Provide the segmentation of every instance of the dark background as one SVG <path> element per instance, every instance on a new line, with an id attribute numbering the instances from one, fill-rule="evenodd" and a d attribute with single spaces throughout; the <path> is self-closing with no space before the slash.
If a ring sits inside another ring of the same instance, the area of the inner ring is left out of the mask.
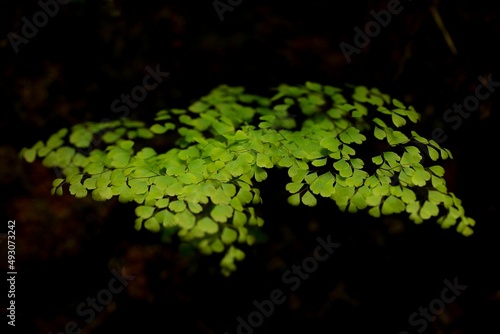
<path id="1" fill-rule="evenodd" d="M 355 30 L 373 19 L 369 11 L 387 9 L 387 1 L 328 2 L 324 1 L 244 1 L 220 20 L 211 1 L 96 1 L 78 0 L 60 6 L 59 12 L 15 53 L 7 37 L 10 32 L 21 34 L 24 16 L 31 22 L 34 14 L 42 9 L 36 1 L 0 2 L 0 95 L 2 103 L 0 129 L 1 232 L 5 233 L 8 220 L 16 219 L 17 314 L 16 329 L 23 333 L 59 333 L 70 320 L 78 323 L 84 333 L 134 332 L 197 333 L 236 333 L 237 316 L 246 317 L 254 308 L 251 301 L 267 299 L 274 288 L 285 290 L 286 300 L 254 333 L 399 333 L 404 330 L 416 333 L 407 320 L 411 314 L 440 296 L 446 279 L 468 286 L 465 291 L 426 327 L 425 333 L 499 333 L 500 298 L 498 196 L 497 140 L 499 91 L 492 95 L 455 130 L 443 121 L 443 112 L 473 93 L 481 77 L 500 81 L 499 61 L 500 19 L 492 1 L 402 1 L 403 10 L 348 64 L 339 47 L 340 42 L 353 43 Z M 110 107 L 111 102 L 143 81 L 146 66 L 157 66 L 171 75 L 131 112 L 130 118 L 149 120 L 162 108 L 184 107 L 220 84 L 243 85 L 250 91 L 264 94 L 280 83 L 301 84 L 308 80 L 332 85 L 353 84 L 375 87 L 417 108 L 423 117 L 416 130 L 429 138 L 433 129 L 441 126 L 449 137 L 443 145 L 451 150 L 455 159 L 444 164 L 449 189 L 462 199 L 467 214 L 478 222 L 473 236 L 466 238 L 431 221 L 417 226 L 403 217 L 372 218 L 366 215 L 341 214 L 332 201 L 321 201 L 316 208 L 290 208 L 286 202 L 286 176 L 274 171 L 263 185 L 264 205 L 260 208 L 268 241 L 248 249 L 246 258 L 229 279 L 219 275 L 217 257 L 181 256 L 176 244 L 163 244 L 158 235 L 134 231 L 134 204 L 125 205 L 113 200 L 96 203 L 90 198 L 76 199 L 66 193 L 63 197 L 49 195 L 54 173 L 37 161 L 31 165 L 19 159 L 18 152 L 58 130 L 87 120 L 117 119 Z M 342 246 L 292 293 L 281 281 L 281 274 L 313 253 L 318 238 L 330 236 Z M 78 305 L 108 286 L 112 269 L 135 276 L 124 291 L 114 296 L 112 302 L 88 324 L 75 312 Z M 434 9 L 440 16 L 458 52 L 452 50 L 432 13 Z M 3 235 L 1 265 L 6 270 L 5 239 Z M 2 313 L 6 305 L 2 296 Z"/>

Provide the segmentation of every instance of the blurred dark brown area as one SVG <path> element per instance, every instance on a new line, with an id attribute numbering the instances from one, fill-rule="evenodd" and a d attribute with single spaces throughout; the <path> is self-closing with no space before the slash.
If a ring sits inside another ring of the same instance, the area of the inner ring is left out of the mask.
<path id="1" fill-rule="evenodd" d="M 499 61 L 500 15 L 494 4 L 487 1 L 400 1 L 404 9 L 348 63 L 338 45 L 342 42 L 353 44 L 355 26 L 362 28 L 373 18 L 369 12 L 387 9 L 387 1 L 328 2 L 242 1 L 221 23 L 211 1 L 129 2 L 76 0 L 59 7 L 58 13 L 15 53 L 7 36 L 12 32 L 21 34 L 24 20 L 41 10 L 38 1 L 1 2 L 0 7 L 0 95 L 2 103 L 0 134 L 1 233 L 5 233 L 7 221 L 16 219 L 16 265 L 18 272 L 16 286 L 17 328 L 24 333 L 61 333 L 70 320 L 81 326 L 81 333 L 137 332 L 236 333 L 237 316 L 245 317 L 255 309 L 251 301 L 267 299 L 274 288 L 286 291 L 286 300 L 254 333 L 315 333 L 416 332 L 407 321 L 409 316 L 440 296 L 444 280 L 456 278 L 468 288 L 429 325 L 425 333 L 499 333 L 500 298 L 498 192 L 500 188 L 496 162 L 499 92 L 495 92 L 454 131 L 443 119 L 444 111 L 473 94 L 482 77 L 500 81 Z M 348 83 L 376 87 L 417 108 L 423 117 L 416 130 L 429 138 L 436 127 L 443 128 L 449 138 L 443 145 L 452 151 L 455 159 L 445 163 L 449 187 L 461 198 L 469 216 L 477 220 L 474 236 L 465 239 L 453 230 L 442 230 L 434 223 L 415 225 L 401 217 L 374 218 L 340 213 L 330 201 L 320 201 L 316 208 L 290 208 L 286 202 L 286 177 L 276 171 L 263 183 L 264 205 L 260 208 L 268 241 L 251 247 L 236 273 L 227 279 L 218 273 L 218 258 L 180 253 L 176 240 L 165 244 L 158 235 L 134 231 L 134 206 L 113 201 L 103 202 L 49 194 L 55 173 L 37 161 L 31 165 L 19 159 L 18 152 L 60 129 L 88 120 L 118 119 L 110 103 L 142 82 L 147 66 L 157 67 L 171 75 L 131 111 L 130 118 L 149 120 L 164 107 L 184 107 L 219 84 L 244 85 L 250 91 L 265 94 L 280 83 L 301 84 L 308 80 L 333 85 Z M 316 238 L 330 236 L 342 246 L 293 292 L 286 290 L 280 275 L 311 254 L 317 244 Z M 113 269 L 135 277 L 121 293 L 114 295 L 111 303 L 88 324 L 76 311 L 78 305 L 107 286 Z M 437 11 L 456 48 L 454 53 L 431 11 Z M 2 234 L 2 270 L 6 270 L 5 239 Z"/>

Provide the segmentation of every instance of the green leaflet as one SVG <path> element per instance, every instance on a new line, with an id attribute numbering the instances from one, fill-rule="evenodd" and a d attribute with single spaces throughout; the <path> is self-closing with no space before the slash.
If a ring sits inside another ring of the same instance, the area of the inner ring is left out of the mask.
<path id="1" fill-rule="evenodd" d="M 154 207 L 146 206 L 138 206 L 135 211 L 136 215 L 141 218 L 145 219 L 151 217 L 153 214 L 155 209 Z"/>
<path id="2" fill-rule="evenodd" d="M 374 129 L 374 135 L 377 139 L 381 140 L 387 137 L 387 136 L 386 132 L 377 126 L 375 126 Z"/>
<path id="3" fill-rule="evenodd" d="M 445 171 L 443 167 L 439 166 L 433 166 L 429 167 L 429 170 L 433 172 L 436 176 L 440 177 L 444 176 Z"/>
<path id="4" fill-rule="evenodd" d="M 104 164 L 101 162 L 93 162 L 89 164 L 84 168 L 84 172 L 93 175 L 102 173 L 104 170 Z"/>
<path id="5" fill-rule="evenodd" d="M 333 187 L 334 181 L 335 183 L 335 178 L 333 174 L 329 172 L 328 172 L 324 174 L 323 174 L 311 183 L 310 188 L 310 189 L 312 193 L 321 195 L 323 197 L 329 197 L 333 195 L 335 191 Z"/>
<path id="6" fill-rule="evenodd" d="M 116 196 L 120 202 L 135 205 L 135 228 L 177 235 L 181 242 L 207 255 L 220 256 L 221 273 L 228 275 L 236 270 L 236 262 L 246 257 L 240 245 L 252 245 L 259 240 L 260 229 L 264 222 L 256 209 L 269 195 L 260 193 L 260 184 L 272 174 L 271 169 L 280 169 L 290 177 L 284 188 L 291 194 L 286 199 L 290 205 L 316 206 L 319 196 L 334 202 L 339 210 L 353 213 L 365 210 L 372 216 L 399 214 L 418 224 L 433 219 L 443 228 L 453 227 L 464 236 L 472 235 L 475 221 L 466 215 L 461 201 L 447 189 L 441 160 L 452 158 L 452 153 L 433 140 L 426 139 L 409 128 L 421 118 L 414 108 L 373 88 L 358 86 L 335 87 L 308 81 L 303 85 L 279 85 L 270 97 L 246 93 L 244 88 L 221 85 L 183 109 L 175 108 L 160 110 L 151 124 L 129 119 L 98 123 L 88 122 L 59 130 L 45 141 L 38 141 L 30 148 L 23 148 L 19 156 L 31 164 L 39 157 L 45 167 L 59 169 L 64 174 L 53 181 L 51 194 L 62 195 L 66 188 L 72 196 L 81 198 L 90 194 L 95 201 L 104 201 Z M 148 145 L 154 137 L 154 148 Z"/>
<path id="7" fill-rule="evenodd" d="M 321 138 L 320 145 L 323 147 L 331 151 L 331 152 L 335 152 L 339 150 L 339 147 L 341 144 L 340 140 L 336 137 L 326 137 L 322 139 Z"/>
<path id="8" fill-rule="evenodd" d="M 182 211 L 182 212 L 175 214 L 174 219 L 174 223 L 178 226 L 186 230 L 190 230 L 191 229 L 195 226 L 196 222 L 196 218 L 190 211 L 186 210 Z"/>
<path id="9" fill-rule="evenodd" d="M 69 138 L 69 142 L 75 146 L 80 148 L 84 148 L 89 146 L 93 137 L 93 132 L 90 132 L 87 128 L 79 126 L 75 126 Z"/>
<path id="10" fill-rule="evenodd" d="M 431 176 L 429 172 L 427 171 L 422 167 L 417 167 L 416 166 L 415 171 L 411 177 L 414 184 L 421 187 L 425 186 L 428 180 L 430 180 Z"/>
<path id="11" fill-rule="evenodd" d="M 129 185 L 133 193 L 138 194 L 142 194 L 147 192 L 148 190 L 148 184 L 145 180 L 139 179 L 132 179 L 128 181 L 128 185 Z"/>
<path id="12" fill-rule="evenodd" d="M 220 226 L 211 219 L 207 217 L 205 217 L 201 219 L 196 224 L 198 228 L 206 233 L 211 234 L 213 234 L 217 232 Z"/>
<path id="13" fill-rule="evenodd" d="M 61 137 L 65 136 L 67 132 L 67 129 L 62 129 L 57 133 L 52 135 L 48 140 L 46 144 L 46 147 L 50 150 L 57 148 L 64 144 L 64 140 Z"/>
<path id="14" fill-rule="evenodd" d="M 181 200 L 176 200 L 171 202 L 170 201 L 168 208 L 169 206 L 169 210 L 173 212 L 181 212 L 185 210 L 187 206 L 185 202 Z"/>
<path id="15" fill-rule="evenodd" d="M 367 138 L 362 134 L 360 133 L 359 129 L 358 129 L 354 127 L 351 127 L 340 133 L 339 137 L 341 141 L 347 144 L 353 143 L 360 144 Z"/>
<path id="16" fill-rule="evenodd" d="M 296 206 L 300 205 L 301 201 L 300 193 L 296 193 L 288 197 L 287 200 L 290 205 Z"/>
<path id="17" fill-rule="evenodd" d="M 97 188 L 92 191 L 92 198 L 97 201 L 102 201 L 109 200 L 113 195 L 113 193 L 112 188 L 108 187 L 99 187 L 101 188 Z"/>
<path id="18" fill-rule="evenodd" d="M 156 134 L 162 134 L 166 132 L 167 130 L 167 128 L 159 124 L 155 124 L 151 126 L 150 131 Z"/>
<path id="19" fill-rule="evenodd" d="M 107 132 L 102 136 L 102 140 L 106 143 L 109 143 L 107 144 L 113 143 L 117 141 L 125 134 L 127 130 L 124 128 L 119 128 L 115 130 Z"/>
<path id="20" fill-rule="evenodd" d="M 317 200 L 316 199 L 312 193 L 308 191 L 306 191 L 304 195 L 302 197 L 302 202 L 306 205 L 311 207 L 316 205 L 317 204 Z"/>
<path id="21" fill-rule="evenodd" d="M 211 210 L 210 215 L 214 221 L 224 223 L 231 217 L 232 217 L 234 209 L 231 206 L 227 205 L 217 205 Z"/>
<path id="22" fill-rule="evenodd" d="M 339 172 L 340 176 L 345 177 L 349 177 L 352 175 L 353 171 L 351 166 L 347 161 L 343 160 L 339 160 L 333 164 L 333 167 Z"/>
<path id="23" fill-rule="evenodd" d="M 144 222 L 144 227 L 150 231 L 153 232 L 158 232 L 162 229 L 161 228 L 160 224 L 156 218 L 152 217 L 151 217 Z"/>
<path id="24" fill-rule="evenodd" d="M 223 188 L 217 188 L 210 196 L 209 194 L 211 201 L 215 204 L 217 204 L 226 205 L 230 203 L 231 197 Z"/>
<path id="25" fill-rule="evenodd" d="M 273 164 L 269 156 L 261 153 L 258 153 L 256 162 L 257 166 L 264 168 L 272 168 L 273 166 Z"/>
<path id="26" fill-rule="evenodd" d="M 406 124 L 406 120 L 402 117 L 396 113 L 392 113 L 392 116 L 391 114 L 393 124 L 397 127 L 401 127 Z"/>
<path id="27" fill-rule="evenodd" d="M 78 198 L 82 198 L 86 196 L 88 192 L 86 188 L 80 183 L 73 183 L 75 184 L 71 184 L 69 188 L 70 194 L 71 194 Z"/>
<path id="28" fill-rule="evenodd" d="M 123 186 L 118 187 L 117 191 L 114 192 L 114 195 L 118 195 L 120 197 L 118 198 L 120 202 L 124 203 L 133 201 L 135 197 L 135 195 L 132 191 L 131 188 L 126 185 L 121 185 Z"/>
<path id="29" fill-rule="evenodd" d="M 351 176 L 347 178 L 345 184 L 350 187 L 360 187 L 363 183 L 368 174 L 366 172 L 356 169 Z"/>
<path id="30" fill-rule="evenodd" d="M 236 240 L 238 236 L 238 234 L 235 230 L 228 227 L 224 227 L 221 236 L 221 240 L 224 244 L 229 245 L 233 244 Z M 240 253 L 243 254 L 245 253 Z"/>
<path id="31" fill-rule="evenodd" d="M 381 210 L 382 214 L 387 215 L 398 213 L 404 211 L 406 206 L 405 206 L 404 202 L 395 196 L 391 195 L 390 196 L 386 198 L 382 205 L 382 209 Z"/>
<path id="32" fill-rule="evenodd" d="M 420 215 L 424 220 L 428 219 L 432 216 L 437 216 L 439 212 L 439 210 L 438 206 L 434 203 L 430 201 L 425 201 L 420 211 Z"/>

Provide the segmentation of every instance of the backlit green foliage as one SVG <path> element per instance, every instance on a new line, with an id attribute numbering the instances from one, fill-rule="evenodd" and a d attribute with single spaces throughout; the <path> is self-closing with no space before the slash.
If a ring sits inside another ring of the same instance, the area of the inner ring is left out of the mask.
<path id="1" fill-rule="evenodd" d="M 269 168 L 280 168 L 286 170 L 290 179 L 285 189 L 291 193 L 287 201 L 292 205 L 315 206 L 320 197 L 332 199 L 340 210 L 353 212 L 366 209 L 371 216 L 405 214 L 417 224 L 433 218 L 444 228 L 455 226 L 458 232 L 466 236 L 471 234 L 475 221 L 466 216 L 460 200 L 447 190 L 444 178 L 444 170 L 436 161 L 452 158 L 450 151 L 412 131 L 409 125 L 418 121 L 420 116 L 413 107 L 409 107 L 381 92 L 361 86 L 340 88 L 308 82 L 302 86 L 280 85 L 272 97 L 259 96 L 246 93 L 242 87 L 221 86 L 184 109 L 171 109 L 158 112 L 153 124 L 126 119 L 105 123 L 83 123 L 57 132 L 44 143 L 40 140 L 31 148 L 26 148 L 20 153 L 29 162 L 42 157 L 44 166 L 59 169 L 65 177 L 54 180 L 52 193 L 62 194 L 65 185 L 71 194 L 79 198 L 89 195 L 98 202 L 117 196 L 120 202 L 133 202 L 137 203 L 135 227 L 177 234 L 183 242 L 196 247 L 204 254 L 221 253 L 221 270 L 226 276 L 236 269 L 235 260 L 242 260 L 245 255 L 238 245 L 252 245 L 256 240 L 255 231 L 264 224 L 254 208 L 262 202 L 258 184 L 267 178 Z M 169 146 L 159 151 L 144 145 L 144 141 L 155 136 L 164 136 Z"/>

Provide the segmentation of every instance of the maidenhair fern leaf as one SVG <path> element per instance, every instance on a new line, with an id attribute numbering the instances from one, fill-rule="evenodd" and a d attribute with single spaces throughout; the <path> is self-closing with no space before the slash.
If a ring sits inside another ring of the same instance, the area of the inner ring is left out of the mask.
<path id="1" fill-rule="evenodd" d="M 443 228 L 454 228 L 465 236 L 472 235 L 475 221 L 467 216 L 460 200 L 446 188 L 445 171 L 437 162 L 452 157 L 452 152 L 408 128 L 421 117 L 414 108 L 375 89 L 362 86 L 340 88 L 312 82 L 297 86 L 280 85 L 272 98 L 245 93 L 243 87 L 220 86 L 185 109 L 172 108 L 159 111 L 151 124 L 129 119 L 97 123 L 89 122 L 58 131 L 45 142 L 39 141 L 31 148 L 23 148 L 19 155 L 30 163 L 40 158 L 46 167 L 58 169 L 65 176 L 55 179 L 51 193 L 61 195 L 67 186 L 71 195 L 80 198 L 90 194 L 95 201 L 103 201 L 116 196 L 123 203 L 133 202 L 136 207 L 135 228 L 158 232 L 166 229 L 171 233 L 176 233 L 183 243 L 197 247 L 202 254 L 221 254 L 221 271 L 227 276 L 236 269 L 235 261 L 241 261 L 246 253 L 235 245 L 250 246 L 258 239 L 255 234 L 264 222 L 255 209 L 267 196 L 261 197 L 259 185 L 269 177 L 268 171 L 273 168 L 285 170 L 290 180 L 284 187 L 290 194 L 287 200 L 290 205 L 316 206 L 319 200 L 331 200 L 341 210 L 354 213 L 364 209 L 374 217 L 395 214 L 405 215 L 416 224 L 433 219 Z M 155 136 L 163 137 L 158 143 L 168 143 L 164 148 L 153 148 L 144 143 Z"/>

